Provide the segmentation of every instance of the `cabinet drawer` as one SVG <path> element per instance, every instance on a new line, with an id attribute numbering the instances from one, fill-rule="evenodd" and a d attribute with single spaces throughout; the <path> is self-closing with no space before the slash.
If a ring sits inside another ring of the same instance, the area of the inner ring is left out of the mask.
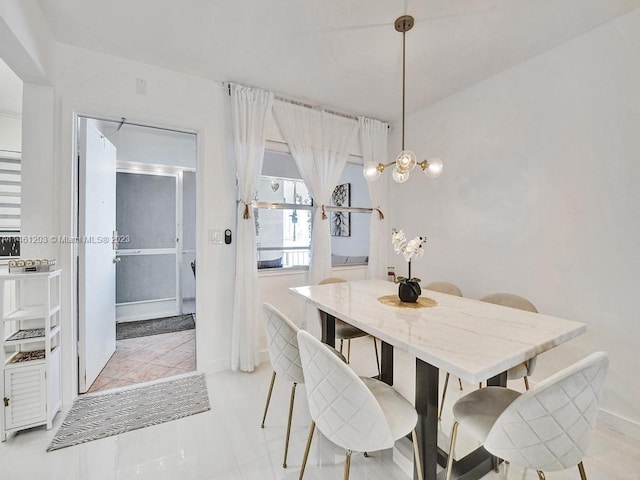
<path id="1" fill-rule="evenodd" d="M 46 365 L 20 368 L 6 369 L 4 373 L 4 394 L 8 401 L 8 405 L 4 407 L 5 428 L 8 430 L 41 422 L 46 421 L 46 383 L 45 379 Z"/>

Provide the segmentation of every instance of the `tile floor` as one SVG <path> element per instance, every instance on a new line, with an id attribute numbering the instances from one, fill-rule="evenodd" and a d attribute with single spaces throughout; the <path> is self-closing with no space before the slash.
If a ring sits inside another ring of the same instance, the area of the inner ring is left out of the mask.
<path id="1" fill-rule="evenodd" d="M 296 480 L 310 422 L 303 384 L 298 387 L 294 412 L 288 469 L 281 468 L 290 389 L 290 383 L 276 381 L 265 429 L 259 427 L 271 373 L 270 367 L 266 362 L 252 374 L 227 371 L 206 375 L 212 410 L 205 413 L 48 453 L 46 448 L 64 418 L 64 411 L 57 415 L 53 429 L 48 431 L 42 427 L 21 432 L 0 445 L 0 479 L 56 480 Z M 600 425 L 596 430 L 584 462 L 589 480 L 638 480 L 640 476 L 640 441 L 627 438 Z M 411 446 L 403 438 L 393 449 L 375 453 L 368 459 L 359 454 L 352 458 L 351 480 L 411 480 Z M 342 480 L 344 451 L 315 435 L 304 480 Z M 370 339 L 354 340 L 351 357 L 354 369 L 362 375 L 373 375 L 376 369 Z M 395 375 L 397 388 L 411 398 L 413 378 L 413 360 L 396 352 L 397 364 Z M 535 472 L 514 466 L 503 465 L 499 473 L 490 473 L 482 480 L 538 480 Z M 577 468 L 560 472 L 549 472 L 546 480 L 579 480 Z M 446 441 L 452 423 L 446 407 L 440 433 Z M 458 388 L 450 388 L 446 405 L 451 405 L 460 394 Z M 465 391 L 471 391 L 475 386 L 465 384 Z"/>
<path id="2" fill-rule="evenodd" d="M 196 369 L 195 350 L 195 328 L 178 332 L 120 340 L 116 341 L 116 351 L 90 388 L 88 393 L 110 389 L 171 376 L 192 371 Z"/>

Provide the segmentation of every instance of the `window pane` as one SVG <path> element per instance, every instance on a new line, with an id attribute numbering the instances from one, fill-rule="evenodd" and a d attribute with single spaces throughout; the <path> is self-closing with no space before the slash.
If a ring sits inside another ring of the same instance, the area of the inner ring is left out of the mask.
<path id="1" fill-rule="evenodd" d="M 121 261 L 116 264 L 116 303 L 134 302 L 167 298 L 176 298 L 176 263 L 175 255 L 169 254 L 163 255 L 126 255 L 120 256 Z"/>
<path id="2" fill-rule="evenodd" d="M 257 232 L 258 268 L 271 268 L 301 266 L 305 266 L 309 264 L 312 224 L 312 210 L 287 209 L 260 209 L 254 210 Z"/>
<path id="3" fill-rule="evenodd" d="M 21 200 L 21 160 L 18 158 L 0 158 L 0 257 L 12 257 L 20 255 L 20 240 L 19 236 L 20 230 Z"/>

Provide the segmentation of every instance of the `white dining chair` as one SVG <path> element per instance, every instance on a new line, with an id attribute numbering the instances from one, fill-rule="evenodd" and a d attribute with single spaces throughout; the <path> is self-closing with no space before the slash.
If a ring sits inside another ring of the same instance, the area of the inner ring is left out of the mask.
<path id="1" fill-rule="evenodd" d="M 392 448 L 395 441 L 410 433 L 413 437 L 414 452 L 419 479 L 422 480 L 422 472 L 419 462 L 419 454 L 415 428 L 418 418 L 415 408 L 403 397 L 387 384 L 371 378 L 359 378 L 355 372 L 308 332 L 300 330 L 297 335 L 305 380 L 310 414 L 312 421 L 302 462 L 299 480 L 303 477 L 314 432 L 316 426 L 327 439 L 346 450 L 344 473 L 344 480 L 349 480 L 351 452 L 369 452 Z"/>
<path id="2" fill-rule="evenodd" d="M 538 313 L 537 308 L 528 300 L 521 296 L 509 293 L 494 293 L 481 298 L 480 301 L 518 309 L 534 313 Z M 514 367 L 510 368 L 507 372 L 507 380 L 514 380 L 523 378 L 526 391 L 530 388 L 528 379 L 534 372 L 536 365 L 536 358 L 535 356 Z"/>
<path id="3" fill-rule="evenodd" d="M 463 297 L 463 295 L 459 287 L 452 283 L 444 281 L 435 281 L 430 283 L 423 287 L 425 289 L 456 296 Z"/>
<path id="4" fill-rule="evenodd" d="M 278 374 L 288 381 L 293 382 L 291 390 L 288 421 L 286 434 L 283 467 L 287 468 L 287 459 L 292 419 L 296 388 L 297 384 L 304 383 L 304 379 L 298 346 L 297 337 L 298 327 L 282 313 L 270 304 L 266 303 L 262 305 L 267 339 L 268 352 L 273 371 L 261 425 L 262 429 L 264 426 L 276 377 Z"/>
<path id="5" fill-rule="evenodd" d="M 524 393 L 501 387 L 487 387 L 473 392 L 461 398 L 454 404 L 453 411 L 455 421 L 451 433 L 451 440 L 445 480 L 450 480 L 459 425 L 463 427 L 464 431 L 483 443 L 486 450 L 494 456 L 516 465 L 536 470 L 540 480 L 545 480 L 545 471 L 558 471 L 577 466 L 582 480 L 587 480 L 583 460 L 589 444 L 599 408 L 599 401 L 609 362 L 607 354 L 603 352 L 596 352 L 551 376 Z"/>
<path id="6" fill-rule="evenodd" d="M 452 283 L 443 281 L 435 281 L 426 285 L 424 289 L 461 297 L 463 296 L 461 290 L 457 286 Z M 449 381 L 450 377 L 450 373 L 446 372 L 439 412 L 438 419 L 441 419 Z M 461 380 L 458 378 L 459 388 L 462 392 L 463 388 Z"/>
<path id="7" fill-rule="evenodd" d="M 357 338 L 368 336 L 369 334 L 338 318 L 335 318 L 335 338 L 340 340 L 339 352 L 343 354 L 343 344 L 344 340 L 347 340 L 347 356 L 346 354 L 347 363 L 350 363 L 351 340 Z M 319 283 L 320 285 L 346 282 L 346 280 L 338 277 L 323 278 Z M 381 373 L 380 363 L 376 337 L 371 336 L 374 347 L 378 372 L 379 376 Z"/>

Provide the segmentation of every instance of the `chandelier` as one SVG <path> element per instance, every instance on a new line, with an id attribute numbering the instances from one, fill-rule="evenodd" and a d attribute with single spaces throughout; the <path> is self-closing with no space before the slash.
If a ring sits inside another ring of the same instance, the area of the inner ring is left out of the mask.
<path id="1" fill-rule="evenodd" d="M 413 151 L 405 149 L 405 85 L 406 81 L 405 68 L 405 36 L 407 31 L 411 30 L 414 24 L 414 18 L 408 15 L 404 15 L 395 20 L 395 30 L 402 33 L 402 150 L 397 156 L 395 160 L 385 164 L 373 162 L 368 162 L 363 169 L 363 174 L 368 181 L 374 181 L 378 179 L 386 168 L 395 165 L 392 176 L 397 183 L 403 183 L 407 181 L 412 171 L 418 164 L 426 175 L 432 178 L 436 178 L 442 173 L 443 167 L 443 163 L 441 159 L 435 157 L 418 163 L 416 154 Z"/>

